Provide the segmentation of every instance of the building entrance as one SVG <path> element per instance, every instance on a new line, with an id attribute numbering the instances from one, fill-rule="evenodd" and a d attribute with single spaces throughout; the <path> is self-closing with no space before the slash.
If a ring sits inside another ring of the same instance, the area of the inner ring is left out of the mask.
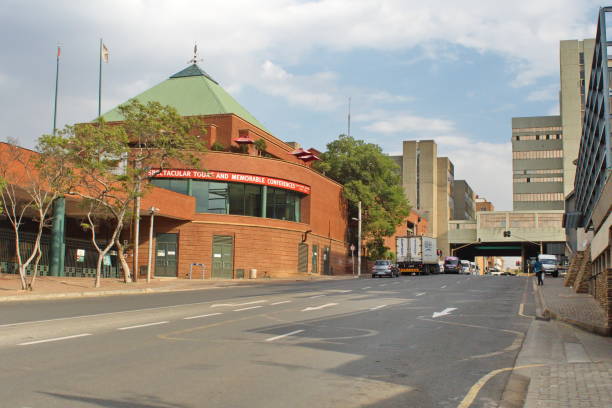
<path id="1" fill-rule="evenodd" d="M 319 273 L 318 266 L 318 245 L 316 245 L 312 244 L 312 269 L 311 273 L 313 274 L 317 274 Z"/>
<path id="2" fill-rule="evenodd" d="M 158 234 L 156 237 L 156 255 L 154 276 L 171 277 L 177 277 L 177 262 L 178 256 L 177 252 L 178 246 L 178 234 Z"/>
<path id="3" fill-rule="evenodd" d="M 233 236 L 213 235 L 212 254 L 212 278 L 229 279 L 233 278 Z"/>

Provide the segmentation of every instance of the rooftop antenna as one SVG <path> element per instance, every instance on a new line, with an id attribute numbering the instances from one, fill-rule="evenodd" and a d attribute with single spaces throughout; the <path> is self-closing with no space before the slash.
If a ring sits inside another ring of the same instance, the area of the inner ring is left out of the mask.
<path id="1" fill-rule="evenodd" d="M 202 59 L 198 59 L 197 50 L 197 44 L 198 43 L 194 44 L 193 57 L 192 59 L 188 61 L 188 63 L 195 64 L 197 64 L 197 62 L 201 62 L 204 60 Z"/>
<path id="2" fill-rule="evenodd" d="M 350 133 L 351 115 L 351 97 L 349 97 L 348 100 L 348 123 L 347 136 L 350 137 Z"/>

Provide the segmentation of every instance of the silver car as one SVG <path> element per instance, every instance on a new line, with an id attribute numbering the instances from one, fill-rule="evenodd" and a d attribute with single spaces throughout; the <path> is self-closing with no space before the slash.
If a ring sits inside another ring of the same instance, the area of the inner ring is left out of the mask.
<path id="1" fill-rule="evenodd" d="M 389 260 L 376 260 L 372 269 L 372 278 L 383 277 L 395 277 L 399 276 L 399 271 L 393 262 Z"/>

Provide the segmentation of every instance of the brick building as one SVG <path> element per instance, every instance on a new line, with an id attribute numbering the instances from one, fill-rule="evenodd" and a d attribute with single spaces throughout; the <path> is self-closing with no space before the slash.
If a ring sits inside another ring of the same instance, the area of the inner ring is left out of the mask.
<path id="1" fill-rule="evenodd" d="M 203 264 L 206 278 L 234 278 L 247 277 L 251 269 L 256 269 L 258 276 L 283 277 L 311 274 L 337 274 L 350 273 L 346 203 L 342 195 L 342 186 L 312 169 L 318 151 L 301 149 L 294 143 L 287 143 L 275 137 L 252 115 L 226 92 L 211 76 L 194 64 L 134 98 L 142 102 L 154 101 L 174 107 L 181 115 L 201 118 L 207 133 L 201 136 L 209 150 L 201 155 L 202 170 L 179 168 L 167 169 L 151 178 L 152 187 L 142 200 L 138 269 L 141 276 L 147 271 L 150 221 L 153 214 L 152 268 L 154 276 L 188 277 L 192 264 L 195 277 L 201 278 Z M 78 223 L 80 215 L 77 204 L 67 197 L 60 219 L 68 226 L 56 229 L 62 232 L 57 248 L 66 248 L 57 258 L 65 259 L 57 269 L 59 275 L 89 276 L 93 266 L 88 264 L 94 253 L 84 233 L 69 226 Z M 113 255 L 105 264 L 106 276 L 115 276 L 119 273 Z M 115 108 L 103 115 L 107 122 L 120 123 L 122 118 Z M 77 244 L 66 244 L 73 237 L 83 238 Z M 123 238 L 131 241 L 130 232 L 126 230 Z M 87 256 L 73 256 L 74 249 Z"/>

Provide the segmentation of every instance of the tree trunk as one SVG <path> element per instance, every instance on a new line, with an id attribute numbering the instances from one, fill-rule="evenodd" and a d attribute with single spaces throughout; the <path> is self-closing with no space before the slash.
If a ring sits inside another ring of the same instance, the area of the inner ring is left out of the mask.
<path id="1" fill-rule="evenodd" d="M 101 286 L 101 271 L 103 259 L 105 255 L 105 253 L 103 252 L 99 252 L 96 266 L 96 270 L 95 287 L 98 288 Z"/>
<path id="2" fill-rule="evenodd" d="M 34 283 L 36 279 L 38 270 L 39 263 L 42 255 L 40 244 L 37 248 L 37 253 L 34 264 L 34 271 L 31 279 L 29 284 L 28 285 L 29 290 L 32 291 L 33 289 Z"/>
<path id="3" fill-rule="evenodd" d="M 132 282 L 129 265 L 125 257 L 123 245 L 120 243 L 120 239 L 118 237 L 115 241 L 115 245 L 117 248 L 117 252 L 121 267 L 124 273 L 124 283 L 128 283 Z"/>

